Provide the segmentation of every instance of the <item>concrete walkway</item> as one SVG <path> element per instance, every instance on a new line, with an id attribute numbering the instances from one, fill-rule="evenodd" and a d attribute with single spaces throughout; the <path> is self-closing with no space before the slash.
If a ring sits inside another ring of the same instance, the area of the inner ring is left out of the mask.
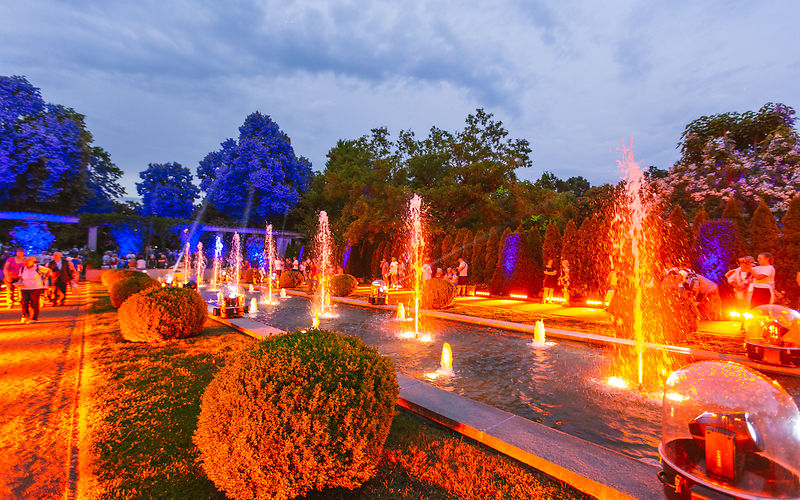
<path id="1" fill-rule="evenodd" d="M 79 387 L 84 357 L 84 315 L 89 295 L 85 282 L 77 293 L 70 290 L 66 306 L 57 307 L 46 306 L 42 309 L 37 324 L 20 324 L 21 311 L 18 305 L 10 310 L 5 307 L 0 311 L 0 498 L 73 498 L 77 482 L 77 450 L 78 436 L 77 415 Z"/>

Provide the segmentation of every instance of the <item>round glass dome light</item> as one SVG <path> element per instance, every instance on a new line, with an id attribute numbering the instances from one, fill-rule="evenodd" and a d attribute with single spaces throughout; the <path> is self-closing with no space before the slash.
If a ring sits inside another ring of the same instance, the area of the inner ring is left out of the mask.
<path id="1" fill-rule="evenodd" d="M 786 365 L 800 365 L 800 312 L 779 305 L 771 304 L 757 307 L 750 311 L 751 318 L 746 316 L 745 323 L 745 339 L 748 357 L 757 361 Z"/>
<path id="2" fill-rule="evenodd" d="M 663 402 L 662 439 L 659 450 L 667 475 L 681 475 L 690 485 L 695 483 L 742 498 L 800 498 L 800 413 L 793 399 L 778 383 L 747 367 L 731 362 L 706 361 L 692 364 L 674 372 L 666 382 Z"/>

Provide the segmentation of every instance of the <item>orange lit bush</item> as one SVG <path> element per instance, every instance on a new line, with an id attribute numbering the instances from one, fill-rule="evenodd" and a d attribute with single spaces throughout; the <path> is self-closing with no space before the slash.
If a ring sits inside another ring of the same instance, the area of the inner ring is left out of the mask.
<path id="1" fill-rule="evenodd" d="M 146 289 L 159 286 L 159 282 L 155 280 L 143 273 L 138 273 L 138 276 L 132 276 L 115 281 L 109 290 L 110 301 L 113 307 L 119 308 L 125 300 L 134 294 Z"/>
<path id="2" fill-rule="evenodd" d="M 354 276 L 347 274 L 339 274 L 331 277 L 330 284 L 330 293 L 332 296 L 345 297 L 351 295 L 356 289 L 358 284 L 357 280 Z"/>
<path id="3" fill-rule="evenodd" d="M 145 273 L 130 269 L 112 269 L 104 271 L 101 275 L 101 282 L 106 288 L 110 290 L 114 283 L 120 280 L 135 276 L 140 276 Z"/>
<path id="4" fill-rule="evenodd" d="M 118 311 L 121 333 L 126 340 L 137 342 L 158 342 L 166 340 L 187 338 L 201 332 L 207 316 L 207 305 L 203 298 L 194 290 L 181 288 L 151 288 L 132 295 L 122 304 Z"/>
<path id="5" fill-rule="evenodd" d="M 355 488 L 374 475 L 394 414 L 398 388 L 392 362 L 357 338 L 323 330 L 309 330 L 269 338 L 223 367 L 205 391 L 194 441 L 199 449 L 204 471 L 220 490 L 235 499 L 288 499 L 310 491 L 333 487 Z"/>
<path id="6" fill-rule="evenodd" d="M 301 272 L 295 270 L 291 270 L 282 272 L 279 278 L 278 283 L 279 288 L 296 288 L 301 286 L 303 282 L 303 276 Z"/>
<path id="7" fill-rule="evenodd" d="M 450 282 L 446 280 L 436 278 L 432 278 L 425 281 L 422 288 L 421 301 L 421 307 L 428 309 L 440 309 L 450 306 L 454 301 L 456 294 L 456 287 Z"/>

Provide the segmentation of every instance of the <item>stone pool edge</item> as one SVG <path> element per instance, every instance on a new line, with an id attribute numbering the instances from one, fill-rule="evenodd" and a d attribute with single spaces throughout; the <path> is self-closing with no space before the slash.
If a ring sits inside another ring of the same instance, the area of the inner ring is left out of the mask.
<path id="1" fill-rule="evenodd" d="M 659 468 L 603 447 L 493 407 L 435 387 L 403 374 L 397 374 L 400 391 L 397 401 L 398 405 L 536 469 L 587 494 L 603 499 L 624 499 L 663 498 L 661 487 L 656 477 Z M 212 319 L 257 339 L 261 339 L 285 332 L 247 317 L 226 319 L 210 315 Z"/>

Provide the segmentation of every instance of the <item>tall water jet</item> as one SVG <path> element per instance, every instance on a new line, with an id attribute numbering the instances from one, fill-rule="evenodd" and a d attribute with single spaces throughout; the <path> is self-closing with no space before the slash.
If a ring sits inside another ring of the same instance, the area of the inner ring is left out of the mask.
<path id="1" fill-rule="evenodd" d="M 197 248 L 196 261 L 196 267 L 197 273 L 196 280 L 197 286 L 202 286 L 204 278 L 204 274 L 206 267 L 206 261 L 205 256 L 203 252 L 203 247 L 202 242 L 198 242 Z"/>
<path id="2" fill-rule="evenodd" d="M 250 302 L 250 305 L 248 311 L 249 314 L 254 315 L 257 311 L 257 302 L 256 298 L 252 298 Z"/>
<path id="3" fill-rule="evenodd" d="M 183 283 L 185 284 L 190 281 L 191 267 L 191 263 L 190 242 L 186 241 L 188 242 L 184 245 L 183 254 Z"/>
<path id="4" fill-rule="evenodd" d="M 643 172 L 633 155 L 632 144 L 628 147 L 623 140 L 621 149 L 622 157 L 618 164 L 625 183 L 615 200 L 611 231 L 613 247 L 610 264 L 617 274 L 617 290 L 614 307 L 610 309 L 615 318 L 615 325 L 622 335 L 635 339 L 634 358 L 622 353 L 620 367 L 624 379 L 638 382 L 640 389 L 647 382 L 655 382 L 665 378 L 668 371 L 669 359 L 666 352 L 645 349 L 648 343 L 663 343 L 665 329 L 670 328 L 669 308 L 664 300 L 665 295 L 660 285 L 662 272 L 659 257 L 662 235 L 657 223 L 659 218 L 654 211 L 656 206 Z"/>
<path id="5" fill-rule="evenodd" d="M 320 211 L 318 221 L 318 227 L 315 244 L 320 275 L 318 284 L 319 290 L 319 308 L 317 312 L 317 316 L 322 316 L 325 311 L 325 302 L 327 294 L 327 281 L 331 272 L 330 264 L 331 258 L 331 236 L 328 218 L 326 211 Z"/>
<path id="6" fill-rule="evenodd" d="M 404 306 L 402 302 L 399 302 L 397 308 L 397 319 L 403 321 L 405 321 L 406 317 L 405 316 L 405 310 Z"/>
<path id="7" fill-rule="evenodd" d="M 215 245 L 213 263 L 213 274 L 212 281 L 213 289 L 218 289 L 220 281 L 220 266 L 221 258 L 223 247 L 221 235 L 217 234 L 215 240 Z"/>
<path id="8" fill-rule="evenodd" d="M 268 304 L 273 304 L 272 295 L 273 297 L 273 281 L 272 277 L 273 273 L 273 267 L 275 259 L 275 243 L 273 239 L 273 228 L 272 224 L 266 224 L 266 230 L 264 248 L 263 252 L 264 268 L 267 278 L 267 297 L 265 303 Z"/>
<path id="9" fill-rule="evenodd" d="M 419 310 L 423 279 L 423 271 L 425 247 L 425 238 L 423 220 L 423 213 L 422 200 L 420 196 L 415 194 L 409 201 L 407 209 L 406 220 L 407 231 L 409 235 L 410 255 L 411 260 L 410 265 L 413 272 L 414 308 L 414 328 L 415 334 L 419 335 Z"/>
<path id="10" fill-rule="evenodd" d="M 233 282 L 238 293 L 239 293 L 240 275 L 242 260 L 240 238 L 238 232 L 235 232 L 233 238 L 231 253 L 233 268 Z"/>

